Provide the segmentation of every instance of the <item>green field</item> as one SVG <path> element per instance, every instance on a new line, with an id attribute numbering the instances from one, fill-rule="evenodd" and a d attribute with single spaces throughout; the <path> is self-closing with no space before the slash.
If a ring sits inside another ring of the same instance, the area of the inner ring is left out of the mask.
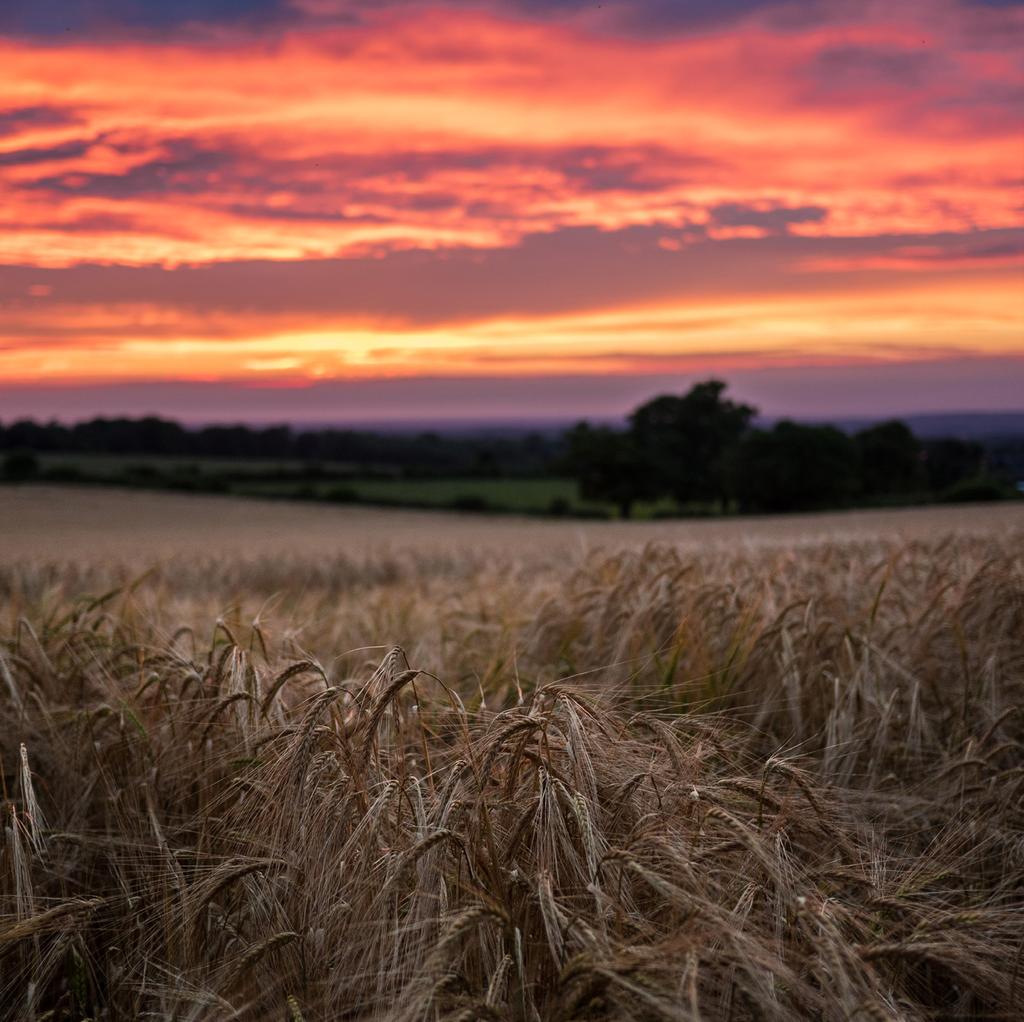
<path id="1" fill-rule="evenodd" d="M 233 495 L 268 499 L 449 510 L 585 518 L 619 518 L 619 510 L 613 503 L 582 498 L 576 480 L 565 476 L 407 475 L 395 465 L 305 461 L 296 459 L 194 458 L 175 456 L 50 453 L 38 455 L 38 468 L 32 480 L 36 482 Z M 681 506 L 667 497 L 654 502 L 634 503 L 631 516 L 636 519 L 719 517 L 722 509 L 714 505 L 694 503 Z M 902 506 L 926 502 L 925 497 L 906 495 L 873 500 L 860 506 Z M 964 494 L 962 501 L 986 499 Z"/>
<path id="2" fill-rule="evenodd" d="M 406 478 L 381 466 L 368 475 L 363 467 L 333 462 L 316 463 L 282 460 L 206 459 L 152 456 L 45 454 L 39 457 L 42 476 L 49 481 L 126 485 L 145 488 L 207 491 L 279 499 L 323 500 L 335 503 L 361 503 L 397 506 L 593 517 L 616 517 L 617 511 L 611 503 L 582 499 L 575 480 L 564 477 L 536 477 L 530 478 L 469 476 L 445 478 Z M 671 500 L 636 504 L 633 516 L 644 519 L 679 511 Z"/>
<path id="3" fill-rule="evenodd" d="M 603 510 L 605 506 L 599 503 L 580 501 L 575 483 L 572 479 L 554 478 L 511 479 L 507 478 L 386 478 L 357 476 L 328 482 L 311 481 L 307 486 L 318 498 L 343 501 L 349 491 L 359 502 L 405 505 L 450 506 L 455 502 L 483 500 L 487 505 L 521 511 L 544 510 L 555 500 L 563 500 L 581 508 Z M 287 496 L 294 488 L 277 481 L 255 482 L 239 484 L 238 492 L 249 495 L 272 496 Z"/>
<path id="4" fill-rule="evenodd" d="M 553 514 L 577 514 L 612 517 L 617 513 L 610 503 L 581 499 L 575 480 L 556 477 L 528 478 L 497 478 L 475 477 L 414 479 L 398 478 L 391 479 L 355 477 L 338 482 L 323 483 L 315 482 L 297 487 L 277 481 L 244 482 L 232 487 L 232 491 L 242 495 L 263 496 L 294 496 L 343 502 L 347 501 L 392 506 L 429 507 Z M 669 501 L 636 505 L 635 517 L 648 518 L 657 513 L 670 514 L 676 507 Z"/>

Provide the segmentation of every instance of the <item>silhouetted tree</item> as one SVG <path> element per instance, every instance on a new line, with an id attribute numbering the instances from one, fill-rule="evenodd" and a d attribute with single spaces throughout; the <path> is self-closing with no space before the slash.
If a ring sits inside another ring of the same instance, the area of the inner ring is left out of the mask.
<path id="1" fill-rule="evenodd" d="M 87 452 L 127 454 L 153 454 L 166 455 L 187 453 L 189 438 L 187 431 L 178 423 L 152 416 L 136 420 L 121 418 L 99 418 L 77 424 L 70 429 L 70 449 Z"/>
<path id="2" fill-rule="evenodd" d="M 728 455 L 748 428 L 757 410 L 748 405 L 736 403 L 723 396 L 727 384 L 717 380 L 708 380 L 695 385 L 683 396 L 666 395 L 655 398 L 636 409 L 630 417 L 630 431 L 636 448 L 644 452 L 653 464 L 660 487 L 665 493 L 681 503 L 700 500 L 718 500 L 725 504 L 729 496 Z"/>
<path id="3" fill-rule="evenodd" d="M 860 458 L 862 479 L 864 492 L 870 495 L 904 494 L 918 492 L 924 488 L 926 481 L 924 469 L 922 445 L 906 424 L 898 420 L 891 420 L 867 428 L 855 434 L 854 439 Z"/>
<path id="4" fill-rule="evenodd" d="M 980 444 L 952 438 L 928 440 L 925 444 L 925 466 L 929 488 L 936 493 L 942 493 L 963 480 L 973 478 L 981 474 L 984 461 L 984 451 Z"/>
<path id="5" fill-rule="evenodd" d="M 40 424 L 30 420 L 17 420 L 1 430 L 4 448 L 10 450 L 29 450 L 44 452 L 74 449 L 68 428 L 54 422 L 47 424 Z"/>
<path id="6" fill-rule="evenodd" d="M 149 416 L 141 419 L 97 418 L 69 426 L 23 420 L 0 426 L 0 450 L 26 449 L 41 452 L 183 456 L 203 458 L 292 460 L 306 462 L 342 462 L 356 470 L 399 469 L 409 475 L 451 475 L 455 474 L 536 475 L 547 473 L 564 451 L 564 438 L 554 431 L 524 434 L 493 432 L 455 434 L 359 431 L 347 429 L 320 429 L 297 432 L 285 425 L 262 428 L 240 425 L 221 425 L 190 429 L 170 420 Z"/>
<path id="7" fill-rule="evenodd" d="M 844 505 L 852 499 L 860 487 L 857 450 L 852 440 L 840 430 L 827 426 L 807 426 L 784 420 L 769 431 L 753 431 L 745 436 L 738 448 L 734 464 L 736 492 L 743 510 L 792 511 Z"/>
<path id="8" fill-rule="evenodd" d="M 567 433 L 568 449 L 568 467 L 577 480 L 581 496 L 589 500 L 607 501 L 615 504 L 623 518 L 630 518 L 635 501 L 655 498 L 658 494 L 657 482 L 648 458 L 637 448 L 631 435 L 604 427 L 592 427 L 583 421 Z"/>

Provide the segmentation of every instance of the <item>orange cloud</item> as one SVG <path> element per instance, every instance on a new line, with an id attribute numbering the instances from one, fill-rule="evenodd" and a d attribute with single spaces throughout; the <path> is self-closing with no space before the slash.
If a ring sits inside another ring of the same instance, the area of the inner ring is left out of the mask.
<path id="1" fill-rule="evenodd" d="M 453 374 L 524 372 L 627 373 L 717 356 L 723 366 L 814 359 L 884 359 L 1022 350 L 1018 318 L 1021 149 L 1013 99 L 1021 90 L 1011 35 L 1000 41 L 994 14 L 936 1 L 794 28 L 758 18 L 690 34 L 622 35 L 583 19 L 558 24 L 482 10 L 385 8 L 353 25 L 326 21 L 332 5 L 306 5 L 307 17 L 270 38 L 217 29 L 198 42 L 180 35 L 50 42 L 27 36 L 0 39 L 0 298 L 4 271 L 66 274 L 19 284 L 0 310 L 0 380 L 314 378 L 426 373 L 437 363 Z M 138 294 L 122 269 L 181 268 L 236 266 L 260 265 L 246 296 L 243 268 L 221 299 L 168 286 L 165 294 Z M 62 289 L 106 266 L 124 291 L 69 300 Z M 527 257 L 547 238 L 544 276 L 532 272 Z M 322 280 L 331 259 L 356 269 Z M 285 268 L 306 268 L 320 283 L 305 285 Z M 594 282 L 588 292 L 579 268 L 589 259 Z M 1014 12 L 997 12 L 1004 27 L 1022 24 Z M 518 303 L 507 291 L 532 288 Z"/>
<path id="2" fill-rule="evenodd" d="M 998 285 L 978 280 L 963 282 L 938 296 L 931 287 L 865 294 L 826 293 L 814 296 L 727 298 L 600 312 L 498 317 L 456 325 L 395 326 L 358 319 L 185 312 L 165 305 L 71 306 L 34 310 L 26 303 L 4 326 L 16 341 L 0 350 L 0 379 L 30 383 L 156 379 L 294 381 L 447 375 L 679 372 L 713 364 L 720 371 L 761 366 L 884 363 L 974 355 L 995 357 L 1020 351 L 1019 311 Z"/>
<path id="3" fill-rule="evenodd" d="M 62 266 L 80 261 L 169 264 L 223 259 L 328 257 L 380 248 L 508 245 L 527 231 L 584 225 L 613 229 L 640 224 L 702 224 L 714 205 L 764 203 L 825 208 L 826 219 L 799 227 L 801 233 L 862 234 L 1010 226 L 1020 219 L 1005 178 L 1019 163 L 1019 140 L 1011 117 L 978 130 L 970 106 L 1013 79 L 1002 55 L 959 52 L 952 39 L 941 60 L 921 66 L 918 28 L 897 22 L 783 33 L 758 28 L 656 42 L 605 37 L 478 14 L 436 14 L 386 15 L 363 27 L 287 33 L 275 46 L 223 40 L 198 47 L 134 42 L 56 46 L 11 42 L 0 45 L 5 97 L 23 108 L 53 103 L 74 112 L 74 123 L 29 125 L 0 144 L 0 166 L 9 218 L 20 225 L 0 238 L 0 260 Z M 899 80 L 901 60 L 913 71 L 912 90 Z"/>

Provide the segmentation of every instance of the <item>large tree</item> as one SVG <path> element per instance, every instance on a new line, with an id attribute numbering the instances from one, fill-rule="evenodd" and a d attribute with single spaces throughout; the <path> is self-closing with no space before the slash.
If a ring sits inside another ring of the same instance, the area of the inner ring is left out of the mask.
<path id="1" fill-rule="evenodd" d="M 713 379 L 696 384 L 684 396 L 665 395 L 655 398 L 636 409 L 630 417 L 630 434 L 637 450 L 643 451 L 652 461 L 662 491 L 681 503 L 697 501 L 721 501 L 724 507 L 730 495 L 728 464 L 730 454 L 747 429 L 757 410 L 749 405 L 734 402 L 724 396 L 726 383 Z"/>
<path id="2" fill-rule="evenodd" d="M 615 504 L 622 518 L 629 518 L 636 501 L 655 498 L 658 494 L 657 480 L 649 459 L 636 447 L 630 434 L 603 427 L 593 427 L 583 421 L 567 433 L 569 468 L 578 481 L 580 494 L 584 499 L 606 501 Z"/>
<path id="3" fill-rule="evenodd" d="M 898 420 L 890 420 L 867 428 L 855 434 L 854 439 L 860 458 L 864 492 L 870 496 L 912 493 L 922 491 L 926 485 L 922 445 L 906 424 Z"/>
<path id="4" fill-rule="evenodd" d="M 844 433 L 830 426 L 807 426 L 784 420 L 769 431 L 753 431 L 745 437 L 738 450 L 734 467 L 737 492 L 742 509 L 776 512 L 805 510 L 844 506 L 854 498 L 861 486 L 858 452 L 852 440 Z"/>
<path id="5" fill-rule="evenodd" d="M 985 455 L 982 447 L 979 443 L 953 438 L 940 438 L 927 441 L 925 445 L 925 466 L 929 488 L 937 493 L 942 493 L 956 485 L 960 481 L 980 475 L 983 471 Z"/>

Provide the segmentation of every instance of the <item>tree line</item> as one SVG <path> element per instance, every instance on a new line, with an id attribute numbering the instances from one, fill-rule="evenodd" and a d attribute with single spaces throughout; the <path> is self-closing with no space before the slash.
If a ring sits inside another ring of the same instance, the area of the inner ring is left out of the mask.
<path id="1" fill-rule="evenodd" d="M 264 464 L 245 468 L 243 477 L 313 484 L 381 475 L 414 478 L 574 477 L 582 499 L 614 505 L 622 517 L 629 517 L 640 503 L 668 503 L 681 513 L 777 512 L 942 499 L 992 499 L 1012 494 L 1011 478 L 1001 478 L 998 465 L 981 444 L 952 438 L 921 440 L 899 419 L 883 422 L 850 434 L 831 426 L 782 421 L 767 428 L 756 425 L 757 408 L 729 398 L 724 382 L 712 379 L 695 384 L 686 394 L 658 396 L 633 410 L 624 429 L 581 422 L 570 430 L 440 433 L 226 425 L 191 428 L 161 417 L 94 419 L 72 425 L 22 420 L 0 425 L 0 476 L 12 481 L 39 479 L 116 483 L 165 482 L 177 486 L 230 487 L 233 471 L 221 462 L 255 460 Z M 41 466 L 38 454 L 216 460 L 217 469 L 192 479 L 184 462 L 165 479 L 152 462 L 97 473 L 84 462 Z"/>
<path id="2" fill-rule="evenodd" d="M 430 430 L 411 433 L 329 428 L 296 429 L 286 425 L 265 426 L 219 425 L 189 429 L 177 422 L 153 415 L 137 419 L 100 417 L 70 425 L 54 422 L 41 423 L 27 419 L 0 426 L 0 451 L 72 454 L 176 457 L 202 459 L 246 459 L 350 465 L 354 471 L 399 470 L 405 474 L 462 475 L 543 474 L 565 452 L 559 435 L 537 431 L 520 434 L 441 434 Z"/>
<path id="3" fill-rule="evenodd" d="M 634 409 L 625 431 L 580 423 L 569 432 L 567 463 L 585 498 L 612 502 L 628 518 L 637 502 L 670 499 L 682 506 L 720 512 L 784 512 L 943 497 L 950 499 L 987 499 L 1007 495 L 1007 481 L 985 475 L 985 450 L 980 444 L 952 438 L 922 441 L 899 419 L 876 424 L 850 435 L 834 427 L 783 420 L 768 428 L 755 428 L 756 408 L 727 398 L 722 380 L 698 382 L 686 395 L 662 395 Z"/>

